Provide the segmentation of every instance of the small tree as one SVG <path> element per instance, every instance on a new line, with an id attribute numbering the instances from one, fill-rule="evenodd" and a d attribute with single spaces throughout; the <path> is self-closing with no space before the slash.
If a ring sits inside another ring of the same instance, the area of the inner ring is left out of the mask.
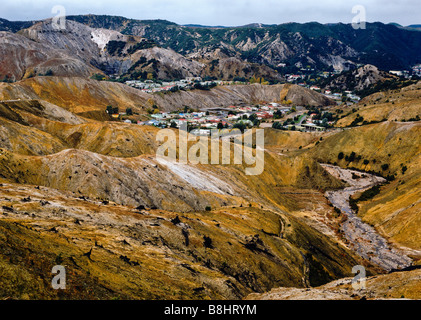
<path id="1" fill-rule="evenodd" d="M 106 112 L 111 115 L 112 113 L 113 115 L 113 107 L 110 105 L 109 104 L 106 108 Z"/>
<path id="2" fill-rule="evenodd" d="M 246 125 L 244 123 L 240 122 L 238 123 L 237 123 L 232 127 L 235 129 L 239 129 L 243 134 L 246 128 Z"/>
<path id="3" fill-rule="evenodd" d="M 132 108 L 127 108 L 126 110 L 126 114 L 129 115 L 133 115 L 133 113 Z"/>

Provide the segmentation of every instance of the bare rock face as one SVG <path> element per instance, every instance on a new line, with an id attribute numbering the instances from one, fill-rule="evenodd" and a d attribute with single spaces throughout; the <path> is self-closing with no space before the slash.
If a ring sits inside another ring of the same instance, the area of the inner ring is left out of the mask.
<path id="1" fill-rule="evenodd" d="M 292 101 L 296 105 L 322 106 L 334 105 L 334 102 L 330 99 L 312 90 L 307 89 L 300 86 L 290 86 L 285 98 Z"/>
<path id="2" fill-rule="evenodd" d="M 50 19 L 39 23 L 28 29 L 22 30 L 20 33 L 32 40 L 50 45 L 51 47 L 65 51 L 74 57 L 94 66 L 110 73 L 118 73 L 124 63 L 122 59 L 107 54 L 106 47 L 110 41 L 127 41 L 128 37 L 116 31 L 98 29 L 94 29 L 90 27 L 70 20 L 66 20 L 65 30 L 57 30 Z"/>
<path id="3" fill-rule="evenodd" d="M 81 76 L 86 77 L 95 72 L 101 72 L 90 65 L 73 56 L 66 51 L 57 48 L 53 48 L 47 44 L 33 41 L 21 35 L 4 32 L 0 32 L 0 54 L 2 58 L 0 62 L 0 76 L 3 80 L 10 81 L 14 81 L 38 75 L 49 75 L 54 74 L 60 76 Z"/>
<path id="4" fill-rule="evenodd" d="M 281 76 L 273 69 L 263 64 L 253 63 L 242 58 L 240 53 L 236 52 L 239 48 L 222 42 L 216 46 L 206 47 L 199 49 L 195 52 L 187 55 L 188 58 L 204 64 L 204 67 L 201 72 L 202 77 L 210 76 L 219 79 L 226 79 L 231 80 L 235 78 L 243 78 L 248 79 L 254 76 L 262 77 L 265 79 L 275 79 L 280 80 Z"/>
<path id="5" fill-rule="evenodd" d="M 395 78 L 390 74 L 380 70 L 375 66 L 371 65 L 366 65 L 357 69 L 341 75 L 336 78 L 337 79 L 332 80 L 328 87 L 333 89 L 340 90 L 347 90 L 360 91 L 370 87 L 377 83 L 385 80 Z M 335 58 L 336 61 L 343 64 L 345 61 L 338 60 Z"/>
<path id="6" fill-rule="evenodd" d="M 269 67 L 262 64 L 249 62 L 243 59 L 234 46 L 222 44 L 214 48 L 204 48 L 203 52 L 198 51 L 186 56 L 168 48 L 161 47 L 156 43 L 149 46 L 138 46 L 143 41 L 148 41 L 139 36 L 125 35 L 117 31 L 91 27 L 71 20 L 66 20 L 65 28 L 61 30 L 56 29 L 51 19 L 47 19 L 19 32 L 23 36 L 35 42 L 66 53 L 70 57 L 68 63 L 63 59 L 48 59 L 43 56 L 38 56 L 40 66 L 33 75 L 41 74 L 44 69 L 48 70 L 48 74 L 61 75 L 65 72 L 69 75 L 88 76 L 88 72 L 77 72 L 81 69 L 72 65 L 76 63 L 89 65 L 91 69 L 90 74 L 103 72 L 108 75 L 123 75 L 135 72 L 149 73 L 158 79 L 182 78 L 196 76 L 210 76 L 221 79 L 231 80 L 235 77 L 250 78 L 255 75 L 269 79 L 281 79 L 276 71 Z M 283 42 L 272 44 L 270 57 L 261 63 L 271 62 L 272 58 L 279 60 L 278 47 L 286 46 Z M 71 65 L 61 69 L 61 74 L 56 69 L 58 64 Z M 24 75 L 15 76 L 10 80 L 18 80 L 26 76 Z M 20 68 L 26 71 L 26 66 Z M 34 48 L 34 52 L 40 49 Z M 289 52 L 285 54 L 292 54 L 285 48 Z"/>
<path id="7" fill-rule="evenodd" d="M 158 64 L 157 68 L 157 77 L 160 79 L 179 78 L 194 77 L 200 75 L 203 68 L 204 64 L 194 61 L 190 60 L 170 49 L 166 49 L 159 47 L 155 47 L 147 49 L 140 50 L 131 58 L 135 61 L 142 57 L 148 60 L 156 60 Z"/>
<path id="8" fill-rule="evenodd" d="M 204 65 L 198 62 L 190 60 L 172 50 L 163 48 L 157 46 L 135 49 L 137 44 L 145 40 L 138 36 L 124 35 L 117 31 L 97 28 L 92 28 L 86 25 L 76 22 L 70 20 L 66 20 L 65 30 L 56 30 L 51 20 L 46 20 L 20 32 L 24 36 L 36 42 L 47 44 L 57 49 L 66 51 L 71 56 L 95 67 L 100 69 L 107 74 L 120 75 L 127 73 L 132 66 L 142 57 L 148 61 L 156 61 L 158 65 L 151 71 L 156 72 L 156 77 L 160 79 L 176 78 L 180 78 L 200 75 Z"/>

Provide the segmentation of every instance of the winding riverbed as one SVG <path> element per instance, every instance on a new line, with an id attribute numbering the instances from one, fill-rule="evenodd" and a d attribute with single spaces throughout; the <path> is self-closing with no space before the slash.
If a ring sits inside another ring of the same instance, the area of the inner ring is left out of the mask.
<path id="1" fill-rule="evenodd" d="M 351 247 L 358 255 L 385 270 L 400 269 L 407 267 L 413 263 L 411 259 L 390 245 L 375 229 L 361 220 L 350 207 L 349 201 L 349 197 L 354 194 L 368 189 L 376 185 L 386 182 L 384 178 L 369 174 L 346 169 L 326 164 L 322 164 L 324 169 L 337 178 L 347 182 L 349 186 L 340 190 L 328 191 L 324 194 L 332 204 L 339 209 L 347 216 L 347 220 L 342 224 L 342 230 L 344 235 L 351 245 Z M 353 174 L 359 176 L 360 178 L 353 179 Z"/>

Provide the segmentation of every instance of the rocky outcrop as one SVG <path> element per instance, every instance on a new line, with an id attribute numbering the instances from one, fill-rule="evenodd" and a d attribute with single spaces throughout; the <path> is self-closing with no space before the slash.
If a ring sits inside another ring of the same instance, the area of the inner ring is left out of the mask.
<path id="1" fill-rule="evenodd" d="M 333 90 L 341 90 L 360 91 L 368 88 L 374 85 L 379 82 L 396 78 L 396 77 L 384 71 L 379 70 L 376 66 L 372 65 L 366 65 L 359 68 L 340 75 L 333 79 L 326 87 Z M 347 61 L 342 61 L 343 63 Z"/>

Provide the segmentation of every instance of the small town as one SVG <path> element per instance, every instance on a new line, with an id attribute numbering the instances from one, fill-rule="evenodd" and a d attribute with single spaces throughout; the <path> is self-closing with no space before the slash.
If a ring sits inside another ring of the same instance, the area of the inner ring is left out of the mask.
<path id="1" fill-rule="evenodd" d="M 139 125 L 155 126 L 161 128 L 180 128 L 187 123 L 188 131 L 196 135 L 211 135 L 211 129 L 232 129 L 236 128 L 242 131 L 254 127 L 259 128 L 272 127 L 281 130 L 287 130 L 307 132 L 316 131 L 324 131 L 333 126 L 335 122 L 331 118 L 332 114 L 326 111 L 319 113 L 312 112 L 301 106 L 294 106 L 275 103 L 264 104 L 266 105 L 244 106 L 233 106 L 208 109 L 205 111 L 194 111 L 187 108 L 182 112 L 159 112 L 150 115 L 150 120 L 135 122 Z M 117 119 L 124 119 L 127 113 L 120 113 L 112 116 Z M 129 124 L 133 123 L 131 119 L 120 120 Z"/>
<path id="2" fill-rule="evenodd" d="M 318 110 L 307 106 L 293 105 L 291 101 L 284 101 L 280 103 L 271 102 L 258 105 L 240 105 L 197 110 L 193 110 L 188 107 L 183 107 L 178 110 L 169 113 L 160 111 L 158 107 L 149 110 L 148 119 L 136 120 L 131 119 L 131 109 L 124 112 L 114 112 L 111 108 L 106 110 L 115 120 L 140 125 L 154 126 L 161 128 L 181 128 L 183 124 L 187 124 L 188 131 L 196 135 L 211 135 L 211 129 L 239 129 L 243 132 L 250 128 L 274 128 L 280 130 L 298 131 L 302 132 L 325 131 L 333 130 L 334 125 L 337 120 L 328 109 L 338 106 L 352 106 L 360 103 L 361 97 L 351 90 L 334 91 L 319 84 L 321 79 L 328 79 L 342 73 L 336 70 L 328 71 L 316 71 L 309 66 L 301 68 L 297 74 L 284 74 L 285 82 L 303 87 L 322 94 L 337 104 L 330 107 Z M 254 83 L 264 83 L 255 79 L 238 79 L 231 81 L 197 77 L 188 77 L 180 80 L 167 81 L 151 79 L 147 80 L 129 80 L 124 83 L 147 94 L 163 94 L 180 91 L 197 90 L 209 90 L 217 86 L 246 85 Z M 414 76 L 421 76 L 421 65 L 414 65 L 411 71 L 403 70 L 390 70 L 389 74 L 397 76 L 403 79 L 410 79 Z M 283 63 L 277 67 L 286 67 Z"/>
<path id="3" fill-rule="evenodd" d="M 328 110 L 317 113 L 309 110 L 305 107 L 292 105 L 292 101 L 285 101 L 281 103 L 272 102 L 260 105 L 246 105 L 222 107 L 200 110 L 193 110 L 187 107 L 182 108 L 178 111 L 170 112 L 161 112 L 156 108 L 151 110 L 147 120 L 141 121 L 136 121 L 126 118 L 131 115 L 131 110 L 113 114 L 112 110 L 107 111 L 115 120 L 142 125 L 154 126 L 161 128 L 181 128 L 183 124 L 187 124 L 189 132 L 196 135 L 210 135 L 212 129 L 231 129 L 236 128 L 242 130 L 255 127 L 264 128 L 271 127 L 281 130 L 286 130 L 306 132 L 317 131 L 325 131 L 332 127 L 335 122 Z M 206 81 L 199 77 L 194 77 L 168 82 L 148 80 L 143 81 L 137 80 L 127 81 L 126 84 L 147 93 L 157 93 L 174 92 L 180 90 L 193 90 L 197 88 L 203 89 L 226 85 L 237 85 L 245 83 L 235 81 L 224 81 L 220 80 Z M 349 106 L 359 102 L 361 98 L 350 91 L 334 93 L 330 90 L 323 90 L 315 85 L 298 84 L 311 90 L 316 91 L 335 101 L 337 105 L 345 104 Z"/>

